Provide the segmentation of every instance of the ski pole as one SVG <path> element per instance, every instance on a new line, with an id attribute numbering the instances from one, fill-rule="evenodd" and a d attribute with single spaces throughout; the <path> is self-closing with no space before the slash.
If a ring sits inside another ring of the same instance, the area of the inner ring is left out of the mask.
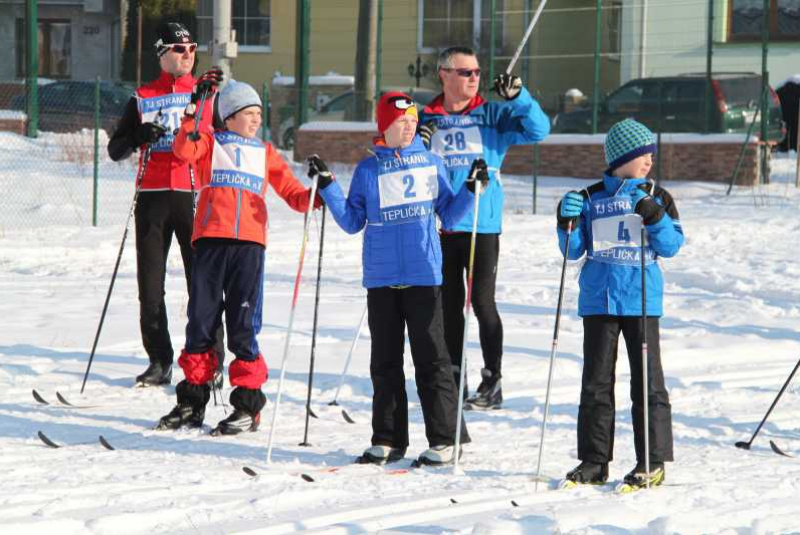
<path id="1" fill-rule="evenodd" d="M 350 348 L 333 401 L 328 404 L 331 406 L 339 406 L 338 398 L 346 376 L 351 360 L 360 337 L 361 332 L 367 319 L 368 309 L 367 305 L 365 305 L 357 331 L 351 344 Z M 342 415 L 348 423 L 355 423 L 343 408 Z"/>
<path id="2" fill-rule="evenodd" d="M 202 113 L 207 97 L 209 93 L 209 89 L 207 88 L 202 91 L 200 98 L 200 103 L 198 109 L 196 110 L 194 119 L 195 119 L 193 132 L 188 136 L 190 140 L 195 141 L 199 140 L 199 128 L 201 121 Z"/>
<path id="3" fill-rule="evenodd" d="M 786 389 L 791 382 L 794 376 L 800 367 L 800 359 L 797 363 L 766 413 L 749 441 L 745 442 L 741 441 L 734 444 L 738 448 L 749 450 L 753 442 L 776 405 Z"/>
<path id="4" fill-rule="evenodd" d="M 126 222 L 118 254 L 98 326 L 87 365 L 81 388 L 80 393 L 83 394 L 102 329 L 120 264 L 124 248 L 129 230 L 130 222 L 134 214 L 143 179 L 151 154 L 151 145 L 148 145 L 142 158 L 142 161 L 136 183 L 136 188 Z"/>
<path id="5" fill-rule="evenodd" d="M 518 60 L 520 55 L 532 32 L 546 4 L 546 0 L 541 0 L 541 1 L 528 27 L 507 68 L 506 69 L 506 74 L 511 74 L 513 68 Z"/>
<path id="6" fill-rule="evenodd" d="M 281 363 L 281 371 L 276 399 L 272 417 L 272 421 L 268 443 L 267 459 L 267 463 L 271 463 L 271 457 L 274 435 L 277 424 L 278 414 L 286 368 L 286 364 L 288 356 L 300 284 L 309 230 L 309 226 L 318 184 L 318 175 L 315 175 L 312 181 L 309 204 L 305 217 L 302 241 L 301 245 L 299 262 L 295 280 L 292 300 L 283 355 Z"/>
<path id="7" fill-rule="evenodd" d="M 320 283 L 322 268 L 324 237 L 326 213 L 326 207 L 324 204 L 322 210 L 318 260 L 313 321 L 309 372 L 308 379 L 308 387 L 306 407 L 306 414 L 304 435 L 303 442 L 298 445 L 303 446 L 312 446 L 308 442 L 309 420 L 311 416 L 317 418 L 311 408 L 311 400 L 315 359 L 315 354 L 318 320 L 318 313 L 320 293 Z"/>
<path id="8" fill-rule="evenodd" d="M 640 249 L 642 296 L 642 313 L 641 317 L 642 325 L 642 365 L 644 430 L 644 445 L 646 480 L 646 488 L 650 489 L 649 428 L 649 414 L 648 354 L 647 331 L 646 290 L 646 282 L 645 243 L 646 233 L 644 221 L 642 218 L 640 233 Z"/>
<path id="9" fill-rule="evenodd" d="M 459 474 L 459 464 L 461 433 L 463 410 L 463 389 L 465 377 L 465 358 L 468 338 L 469 316 L 471 309 L 471 298 L 473 283 L 473 273 L 476 244 L 479 209 L 479 204 L 482 182 L 475 177 L 474 205 L 473 210 L 473 223 L 471 236 L 469 260 L 468 265 L 467 288 L 464 321 L 464 331 L 462 343 L 462 351 L 459 374 L 459 381 L 457 395 L 458 401 L 454 459 L 454 474 Z"/>
<path id="10" fill-rule="evenodd" d="M 546 392 L 544 413 L 542 422 L 536 474 L 534 492 L 538 491 L 538 485 L 540 478 L 543 455 L 545 435 L 550 403 L 551 388 L 554 366 L 558 343 L 558 339 L 563 302 L 565 285 L 565 279 L 569 249 L 573 227 L 573 219 L 570 219 L 568 223 L 564 255 L 562 266 L 554 329 L 550 358 Z"/>

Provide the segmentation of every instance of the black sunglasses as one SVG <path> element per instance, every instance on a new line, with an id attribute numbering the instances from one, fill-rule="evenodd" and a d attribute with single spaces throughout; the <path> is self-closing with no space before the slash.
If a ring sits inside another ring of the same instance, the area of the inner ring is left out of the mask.
<path id="1" fill-rule="evenodd" d="M 470 78 L 474 74 L 476 78 L 481 76 L 481 68 L 472 69 L 468 69 L 458 68 L 460 69 L 448 68 L 442 67 L 441 69 L 449 72 L 454 71 L 460 76 L 466 78 Z"/>

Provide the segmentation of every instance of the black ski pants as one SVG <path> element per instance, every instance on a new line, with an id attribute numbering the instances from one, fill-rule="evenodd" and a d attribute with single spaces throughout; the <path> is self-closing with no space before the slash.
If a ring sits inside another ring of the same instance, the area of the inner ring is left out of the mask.
<path id="1" fill-rule="evenodd" d="M 373 387 L 372 444 L 404 448 L 409 445 L 408 422 L 408 401 L 405 387 L 404 362 L 405 330 L 407 326 L 415 372 L 416 386 L 421 405 L 429 447 L 454 444 L 457 419 L 457 405 L 456 388 L 444 339 L 440 287 L 415 286 L 401 289 L 386 287 L 368 289 L 368 319 L 371 335 L 371 354 L 370 371 Z M 470 442 L 465 424 L 462 419 L 461 443 Z"/>
<path id="2" fill-rule="evenodd" d="M 188 291 L 190 284 L 192 253 L 191 239 L 193 222 L 193 198 L 191 192 L 169 191 L 143 191 L 139 195 L 135 209 L 135 220 L 137 263 L 137 277 L 140 307 L 140 326 L 144 348 L 151 362 L 173 363 L 174 353 L 169 333 L 165 297 L 165 284 L 167 260 L 173 234 L 177 237 L 180 248 Z M 221 325 L 216 334 L 215 348 L 221 368 L 224 357 L 223 331 Z"/>
<path id="3" fill-rule="evenodd" d="M 479 325 L 479 333 L 484 365 L 495 377 L 500 377 L 503 346 L 503 328 L 495 300 L 495 294 L 499 249 L 499 234 L 477 234 L 473 272 L 472 307 Z M 470 233 L 447 233 L 440 235 L 443 255 L 443 283 L 442 287 L 445 337 L 453 366 L 459 367 L 462 359 L 464 328 L 464 310 L 466 299 L 466 277 L 468 273 L 471 238 Z"/>
<path id="4" fill-rule="evenodd" d="M 637 461 L 644 462 L 644 417 L 642 363 L 642 335 L 641 318 L 637 316 L 619 316 L 598 315 L 584 317 L 584 362 L 578 422 L 578 456 L 580 460 L 606 464 L 613 459 L 615 417 L 615 398 L 614 394 L 615 372 L 619 335 L 621 331 L 626 343 L 631 374 L 630 395 L 632 402 L 632 413 L 635 449 Z M 649 434 L 650 462 L 662 462 L 673 461 L 673 444 L 671 414 L 671 406 L 665 385 L 660 356 L 658 317 L 647 317 L 647 326 Z"/>

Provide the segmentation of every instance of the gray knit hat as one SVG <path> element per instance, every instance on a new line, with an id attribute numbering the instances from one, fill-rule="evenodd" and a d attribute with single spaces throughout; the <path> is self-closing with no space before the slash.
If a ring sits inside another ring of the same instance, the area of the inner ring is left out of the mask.
<path id="1" fill-rule="evenodd" d="M 230 79 L 225 85 L 219 95 L 218 110 L 223 122 L 242 109 L 253 106 L 262 106 L 261 100 L 258 94 L 253 87 L 246 83 Z"/>
<path id="2" fill-rule="evenodd" d="M 648 153 L 656 154 L 656 144 L 654 135 L 646 126 L 632 119 L 626 119 L 613 125 L 608 132 L 605 141 L 605 157 L 609 167 L 609 171 L 616 169 L 640 156 Z"/>

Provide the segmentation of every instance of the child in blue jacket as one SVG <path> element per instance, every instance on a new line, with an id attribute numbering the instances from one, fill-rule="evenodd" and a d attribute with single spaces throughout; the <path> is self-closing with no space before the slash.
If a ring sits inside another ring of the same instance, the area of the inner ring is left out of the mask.
<path id="1" fill-rule="evenodd" d="M 403 367 L 404 329 L 408 329 L 418 394 L 420 399 L 429 447 L 417 460 L 422 464 L 440 465 L 453 462 L 457 412 L 456 390 L 444 337 L 441 299 L 442 253 L 436 230 L 436 214 L 446 225 L 458 221 L 470 208 L 474 200 L 474 182 L 476 176 L 485 183 L 489 179 L 485 165 L 476 164 L 471 181 L 454 196 L 441 158 L 427 151 L 416 133 L 417 109 L 411 98 L 402 93 L 388 93 L 381 98 L 376 111 L 380 137 L 376 139 L 372 156 L 361 161 L 355 169 L 347 199 L 319 157 L 309 158 L 309 176 L 317 175 L 321 195 L 338 224 L 348 233 L 355 234 L 364 229 L 363 248 L 363 284 L 368 290 L 368 314 L 371 337 L 370 373 L 373 385 L 372 444 L 356 462 L 381 464 L 403 459 L 408 445 L 408 405 Z M 466 427 L 462 425 L 461 443 L 470 442 Z"/>
<path id="2" fill-rule="evenodd" d="M 602 180 L 580 193 L 573 191 L 564 195 L 557 212 L 559 241 L 562 252 L 574 261 L 586 254 L 586 261 L 581 270 L 578 312 L 584 323 L 584 363 L 578 421 L 578 456 L 582 463 L 566 475 L 567 482 L 599 484 L 608 480 L 608 464 L 613 458 L 614 432 L 614 384 L 618 339 L 621 332 L 625 340 L 631 372 L 631 391 L 634 438 L 637 466 L 623 478 L 625 483 L 637 487 L 660 484 L 664 479 L 664 463 L 673 461 L 671 410 L 660 358 L 659 335 L 659 318 L 662 314 L 663 277 L 656 258 L 674 256 L 683 244 L 684 238 L 675 203 L 668 192 L 646 180 L 656 148 L 653 134 L 643 125 L 629 118 L 616 124 L 609 130 L 605 142 L 605 155 L 609 167 Z M 642 224 L 646 231 L 645 264 L 646 291 L 649 434 L 650 473 L 645 470 L 643 393 L 642 388 L 642 298 L 640 240 Z M 569 250 L 565 251 L 567 231 L 570 220 L 575 225 L 570 237 Z"/>

